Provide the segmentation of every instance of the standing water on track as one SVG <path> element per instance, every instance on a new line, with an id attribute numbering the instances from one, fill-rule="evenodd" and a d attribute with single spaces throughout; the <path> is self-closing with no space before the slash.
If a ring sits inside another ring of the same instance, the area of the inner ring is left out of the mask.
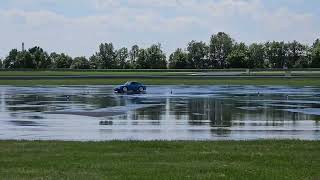
<path id="1" fill-rule="evenodd" d="M 310 87 L 299 88 L 280 86 L 149 86 L 146 94 L 115 94 L 112 86 L 48 86 L 26 87 L 0 86 L 1 107 L 0 120 L 0 139 L 52 140 L 78 140 L 83 141 L 92 140 L 96 141 L 111 140 L 241 140 L 264 139 L 291 139 L 320 140 L 320 88 Z"/>

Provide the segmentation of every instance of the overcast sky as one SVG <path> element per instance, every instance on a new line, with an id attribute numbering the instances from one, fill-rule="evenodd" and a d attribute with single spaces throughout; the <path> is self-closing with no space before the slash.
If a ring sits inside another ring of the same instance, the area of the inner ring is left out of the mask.
<path id="1" fill-rule="evenodd" d="M 64 52 L 74 56 L 89 56 L 95 52 L 99 44 L 103 42 L 113 42 L 116 48 L 123 47 L 130 47 L 135 44 L 145 47 L 149 46 L 153 43 L 161 43 L 167 55 L 179 47 L 185 48 L 187 43 L 192 40 L 200 40 L 208 42 L 211 35 L 220 31 L 228 33 L 237 41 L 243 41 L 247 43 L 271 40 L 282 40 L 286 41 L 297 40 L 303 43 L 312 43 L 315 39 L 320 37 L 320 0 L 0 0 L 0 57 L 5 57 L 10 49 L 15 48 L 21 49 L 21 42 L 25 42 L 27 48 L 38 45 L 49 51 Z"/>

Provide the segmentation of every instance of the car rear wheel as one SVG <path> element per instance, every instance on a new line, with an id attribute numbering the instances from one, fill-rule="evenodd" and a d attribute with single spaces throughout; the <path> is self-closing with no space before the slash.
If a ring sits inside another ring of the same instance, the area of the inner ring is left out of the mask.
<path id="1" fill-rule="evenodd" d="M 128 88 L 127 87 L 123 87 L 122 91 L 123 89 L 123 92 L 127 92 L 128 90 Z"/>
<path id="2" fill-rule="evenodd" d="M 139 92 L 143 92 L 144 90 L 144 88 L 143 87 L 139 87 Z"/>

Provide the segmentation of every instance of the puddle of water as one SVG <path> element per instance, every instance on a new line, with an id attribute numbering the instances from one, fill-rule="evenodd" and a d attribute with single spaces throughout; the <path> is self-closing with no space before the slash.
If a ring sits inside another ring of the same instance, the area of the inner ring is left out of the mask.
<path id="1" fill-rule="evenodd" d="M 314 115 L 319 115 L 320 117 L 320 108 L 304 108 L 302 109 L 285 109 L 283 110 L 296 113 L 300 113 Z"/>
<path id="2" fill-rule="evenodd" d="M 113 86 L 102 86 L 24 87 L 0 86 L 0 139 L 61 140 L 78 140 L 82 141 L 91 140 L 98 141 L 111 140 L 232 140 L 271 139 L 297 139 L 320 140 L 320 89 L 315 87 L 295 88 L 280 86 L 150 86 L 146 94 L 113 94 Z"/>

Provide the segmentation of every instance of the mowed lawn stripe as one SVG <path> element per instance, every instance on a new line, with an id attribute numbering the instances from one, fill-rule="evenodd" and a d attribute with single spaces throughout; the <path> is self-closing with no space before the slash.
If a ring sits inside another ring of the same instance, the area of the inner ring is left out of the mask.
<path id="1" fill-rule="evenodd" d="M 7 179 L 115 179 L 217 179 L 320 179 L 320 153 L 319 155 L 320 144 L 318 141 L 302 141 L 288 140 L 284 141 L 268 140 L 266 141 L 247 141 L 195 142 L 194 141 L 168 142 L 164 141 L 136 142 L 125 141 L 121 142 L 116 141 L 106 142 L 67 142 L 45 141 L 0 141 L 0 177 Z"/>

